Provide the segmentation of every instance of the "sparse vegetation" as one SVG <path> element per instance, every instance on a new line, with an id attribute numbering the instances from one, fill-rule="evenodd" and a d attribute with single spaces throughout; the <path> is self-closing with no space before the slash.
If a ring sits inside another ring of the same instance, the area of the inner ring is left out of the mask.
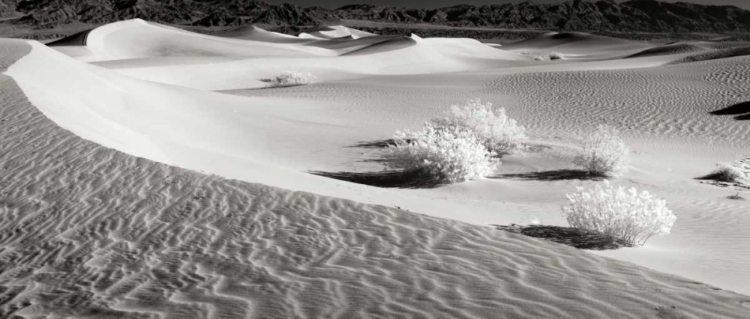
<path id="1" fill-rule="evenodd" d="M 607 180 L 589 189 L 579 187 L 577 192 L 567 196 L 570 203 L 562 208 L 564 214 L 571 227 L 597 231 L 609 236 L 623 240 L 634 246 L 643 245 L 651 236 L 668 234 L 677 218 L 668 207 L 665 200 L 659 199 L 645 191 L 639 192 L 634 188 L 614 187 Z"/>
<path id="2" fill-rule="evenodd" d="M 310 73 L 305 73 L 294 71 L 285 71 L 273 78 L 268 81 L 270 87 L 285 87 L 302 85 L 306 85 L 313 82 L 318 78 Z"/>
<path id="3" fill-rule="evenodd" d="M 471 99 L 464 105 L 453 105 L 451 108 L 447 117 L 435 119 L 431 121 L 434 127 L 441 129 L 446 129 L 451 130 L 458 129 L 467 130 L 473 133 L 488 150 L 501 154 L 508 153 L 518 148 L 528 139 L 524 127 L 518 124 L 516 120 L 508 117 L 504 108 L 493 108 L 492 102 L 484 102 L 480 99 Z"/>
<path id="4" fill-rule="evenodd" d="M 562 53 L 558 52 L 552 52 L 542 55 L 536 55 L 534 59 L 538 61 L 546 61 L 561 60 L 565 59 L 565 57 Z"/>
<path id="5" fill-rule="evenodd" d="M 629 153 L 629 149 L 624 142 L 619 136 L 619 131 L 614 128 L 601 124 L 595 132 L 584 139 L 581 153 L 574 158 L 574 163 L 580 166 L 590 174 L 588 175 L 607 177 L 616 177 L 621 175 L 625 170 Z"/>
<path id="6" fill-rule="evenodd" d="M 496 157 L 518 148 L 527 139 L 525 128 L 507 116 L 504 108 L 494 108 L 492 103 L 484 103 L 479 98 L 470 100 L 464 105 L 453 105 L 446 117 L 434 119 L 426 123 L 421 131 L 409 131 L 397 132 L 386 152 L 386 164 L 391 168 L 406 171 L 420 171 L 443 181 L 456 182 L 482 178 L 493 172 L 500 163 Z"/>
<path id="7" fill-rule="evenodd" d="M 426 173 L 438 179 L 450 182 L 460 182 L 475 179 L 480 179 L 493 172 L 500 163 L 495 157 L 495 153 L 486 149 L 472 132 L 459 128 L 435 128 L 429 123 L 420 131 L 414 132 L 410 131 L 396 132 L 394 139 L 395 145 L 389 146 L 386 150 L 387 165 L 391 168 L 407 171 L 418 171 Z"/>

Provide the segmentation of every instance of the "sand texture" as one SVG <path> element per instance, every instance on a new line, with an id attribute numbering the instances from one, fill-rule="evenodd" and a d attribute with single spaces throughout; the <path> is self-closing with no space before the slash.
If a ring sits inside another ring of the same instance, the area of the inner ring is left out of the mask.
<path id="1" fill-rule="evenodd" d="M 320 28 L 295 38 L 248 27 L 209 37 L 137 20 L 103 26 L 59 46 L 50 47 L 31 41 L 0 39 L 0 318 L 248 318 L 750 318 L 750 265 L 750 201 L 727 198 L 743 191 L 742 185 L 713 185 L 696 180 L 724 161 L 750 173 L 748 114 L 750 60 L 741 49 L 708 47 L 705 43 L 675 48 L 587 35 L 552 33 L 505 48 L 491 47 L 470 39 L 424 39 L 420 37 L 382 37 L 343 27 Z M 390 138 L 394 130 L 419 127 L 423 122 L 474 96 L 496 103 L 530 130 L 532 149 L 502 158 L 504 164 L 488 179 L 425 189 L 379 188 L 311 174 L 319 171 L 359 177 L 384 169 L 377 159 L 382 149 L 362 146 Z M 645 246 L 594 253 L 495 229 L 491 224 L 528 224 L 533 220 L 549 226 L 567 226 L 559 211 L 566 194 L 593 181 L 579 179 L 571 160 L 580 138 L 600 123 L 620 128 L 633 151 L 628 174 L 612 183 L 648 190 L 669 202 L 678 219 L 670 235 L 651 239 Z M 264 81 L 288 69 L 315 74 L 319 79 L 307 86 L 268 88 Z M 535 61 L 534 55 L 555 50 L 570 58 L 559 61 Z"/>
<path id="2" fill-rule="evenodd" d="M 2 214 L 0 244 L 0 314 L 4 316 L 37 317 L 46 315 L 109 318 L 226 318 L 417 317 L 432 318 L 625 317 L 704 318 L 716 315 L 739 318 L 750 313 L 750 298 L 630 264 L 598 257 L 570 248 L 478 226 L 424 216 L 399 210 L 219 178 L 136 158 L 83 140 L 56 126 L 32 106 L 9 77 L 3 75 L 2 142 Z M 5 52 L 21 56 L 30 47 L 20 44 L 3 46 Z M 13 60 L 5 54 L 4 67 Z"/>

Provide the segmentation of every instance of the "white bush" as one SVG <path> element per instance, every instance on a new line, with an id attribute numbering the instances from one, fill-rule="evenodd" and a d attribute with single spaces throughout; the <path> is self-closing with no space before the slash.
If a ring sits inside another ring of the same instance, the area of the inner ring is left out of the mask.
<path id="1" fill-rule="evenodd" d="M 623 140 L 619 137 L 619 133 L 616 129 L 604 125 L 600 125 L 596 132 L 585 138 L 582 146 L 582 150 L 580 154 L 574 158 L 574 163 L 585 169 L 590 175 L 614 177 L 621 175 L 626 168 L 629 151 Z"/>
<path id="2" fill-rule="evenodd" d="M 563 206 L 563 212 L 571 227 L 596 231 L 624 240 L 632 245 L 643 245 L 650 237 L 669 233 L 677 217 L 667 208 L 666 201 L 657 198 L 645 191 L 639 192 L 634 188 L 626 189 L 622 187 L 615 188 L 606 181 L 596 185 L 593 189 L 587 190 L 579 187 L 578 192 L 567 196 L 570 202 L 568 206 Z"/>
<path id="3" fill-rule="evenodd" d="M 542 61 L 561 60 L 565 58 L 565 57 L 562 53 L 558 52 L 551 52 L 545 55 L 536 55 L 534 59 L 538 61 Z"/>
<path id="4" fill-rule="evenodd" d="M 294 71 L 285 71 L 280 74 L 269 81 L 271 87 L 282 87 L 302 85 L 310 84 L 318 78 L 310 73 L 305 73 Z"/>
<path id="5" fill-rule="evenodd" d="M 410 131 L 398 132 L 394 135 L 395 145 L 390 146 L 386 151 L 386 160 L 389 167 L 406 171 L 412 171 L 416 170 L 425 172 L 439 179 L 451 182 L 460 182 L 473 179 L 480 179 L 493 172 L 499 163 L 493 152 L 489 151 L 479 142 L 474 134 L 466 130 L 455 128 L 450 129 L 444 128 L 437 129 L 428 123 L 423 130 L 415 132 Z"/>
<path id="6" fill-rule="evenodd" d="M 559 52 L 552 52 L 548 54 L 549 59 L 552 60 L 561 60 L 565 58 L 563 54 Z"/>
<path id="7" fill-rule="evenodd" d="M 525 128 L 517 123 L 517 121 L 508 117 L 504 108 L 493 108 L 493 104 L 489 102 L 483 103 L 479 98 L 470 100 L 464 105 L 453 105 L 450 110 L 448 116 L 444 118 L 435 119 L 431 121 L 433 126 L 440 129 L 447 129 L 452 130 L 457 128 L 467 130 L 473 133 L 486 148 L 499 154 L 507 153 L 521 146 L 527 139 L 525 132 Z"/>

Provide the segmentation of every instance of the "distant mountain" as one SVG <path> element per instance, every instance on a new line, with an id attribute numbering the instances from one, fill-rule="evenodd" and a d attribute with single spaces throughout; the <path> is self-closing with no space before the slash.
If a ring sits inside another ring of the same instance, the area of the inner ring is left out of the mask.
<path id="1" fill-rule="evenodd" d="M 709 6 L 686 3 L 669 3 L 652 0 L 632 0 L 621 3 L 611 0 L 588 1 L 572 0 L 555 4 L 539 4 L 528 1 L 515 4 L 489 5 L 478 6 L 462 5 L 433 9 L 415 9 L 366 5 L 348 5 L 334 10 L 317 7 L 302 7 L 288 4 L 276 5 L 254 0 L 24 0 L 0 0 L 0 17 L 17 17 L 12 23 L 31 25 L 37 27 L 52 27 L 60 24 L 79 23 L 99 24 L 125 19 L 138 18 L 159 22 L 200 26 L 231 26 L 260 23 L 274 25 L 310 25 L 332 23 L 341 19 L 404 23 L 428 23 L 451 26 L 578 31 L 645 32 L 673 32 L 677 33 L 694 32 L 741 32 L 750 31 L 750 12 L 733 6 Z"/>

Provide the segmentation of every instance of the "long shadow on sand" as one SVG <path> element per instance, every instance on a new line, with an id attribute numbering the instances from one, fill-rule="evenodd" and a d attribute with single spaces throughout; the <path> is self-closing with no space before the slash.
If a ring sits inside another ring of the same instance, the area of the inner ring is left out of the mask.
<path id="1" fill-rule="evenodd" d="M 389 146 L 395 146 L 396 144 L 394 140 L 392 139 L 387 139 L 385 140 L 381 140 L 362 142 L 359 143 L 351 146 L 347 146 L 350 148 L 368 148 L 372 149 L 373 148 L 377 149 L 386 148 Z"/>
<path id="2" fill-rule="evenodd" d="M 572 169 L 565 169 L 559 170 L 537 172 L 533 172 L 517 174 L 507 174 L 491 177 L 494 179 L 519 179 L 523 180 L 546 181 L 576 180 L 603 180 L 604 178 L 600 176 L 592 175 L 585 171 Z"/>
<path id="3" fill-rule="evenodd" d="M 384 170 L 385 171 L 365 172 L 337 172 L 309 171 L 309 173 L 320 176 L 366 185 L 384 188 L 410 188 L 414 189 L 421 188 L 435 188 L 446 184 L 445 181 L 437 178 L 433 175 L 418 170 L 408 171 Z M 394 139 L 384 139 L 386 140 L 365 141 L 346 147 L 351 148 L 383 149 L 395 144 Z M 389 160 L 382 158 L 365 159 L 363 162 L 385 163 Z"/>
<path id="4" fill-rule="evenodd" d="M 505 226 L 499 225 L 494 225 L 497 229 L 521 234 L 531 237 L 538 238 L 574 247 L 579 249 L 600 250 L 607 250 L 616 249 L 624 247 L 632 247 L 627 242 L 598 232 L 568 227 L 533 225 L 526 226 L 516 225 Z"/>
<path id="5" fill-rule="evenodd" d="M 332 172 L 310 171 L 311 174 L 355 183 L 384 188 L 434 188 L 445 184 L 445 182 L 434 177 L 419 171 L 406 171 L 408 172 L 396 171 L 366 172 L 362 173 L 354 172 Z"/>
<path id="6" fill-rule="evenodd" d="M 719 110 L 717 110 L 710 112 L 711 115 L 715 115 L 719 116 L 724 115 L 735 115 L 734 120 L 750 120 L 750 101 L 746 102 L 739 103 Z"/>

